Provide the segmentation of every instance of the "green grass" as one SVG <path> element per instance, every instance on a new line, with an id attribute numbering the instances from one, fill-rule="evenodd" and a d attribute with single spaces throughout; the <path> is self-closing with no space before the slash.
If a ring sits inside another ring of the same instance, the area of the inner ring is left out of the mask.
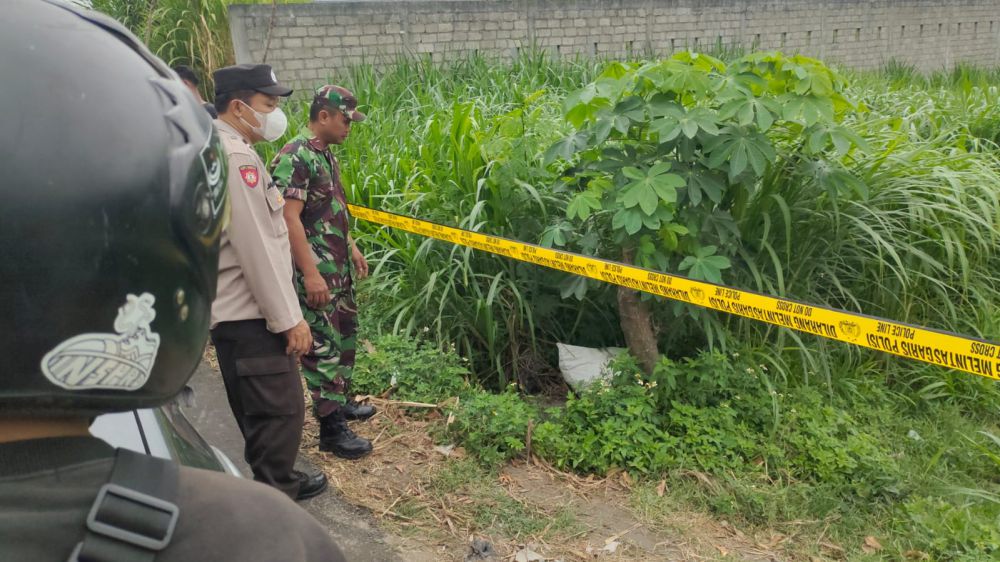
<path id="1" fill-rule="evenodd" d="M 864 108 L 849 118 L 849 126 L 868 141 L 871 150 L 851 153 L 843 163 L 865 182 L 866 194 L 831 196 L 793 161 L 775 165 L 740 212 L 735 214 L 740 258 L 724 277 L 726 284 L 993 339 L 1000 333 L 993 305 L 998 298 L 997 243 L 1000 118 L 999 70 L 964 66 L 927 76 L 894 61 L 883 72 L 850 73 L 849 95 Z M 535 243 L 561 228 L 570 194 L 555 188 L 553 173 L 540 166 L 539 154 L 569 130 L 560 112 L 563 98 L 598 74 L 602 61 L 553 59 L 540 52 L 528 52 L 510 64 L 476 54 L 445 64 L 407 57 L 383 69 L 361 64 L 336 78 L 355 91 L 370 117 L 339 151 L 353 202 Z M 455 343 L 473 362 L 475 373 L 495 389 L 515 380 L 528 389 L 544 388 L 537 373 L 553 362 L 552 341 L 599 346 L 621 344 L 613 288 L 363 223 L 357 225 L 376 269 L 370 306 L 380 307 L 380 329 L 414 335 L 426 329 L 440 345 Z M 733 342 L 782 353 L 762 352 L 784 378 L 805 378 L 833 386 L 837 371 L 856 371 L 876 360 L 877 368 L 904 372 L 905 384 L 935 392 L 936 377 L 905 363 L 752 322 L 662 301 L 654 304 L 656 315 L 670 329 L 660 329 L 662 349 L 677 358 L 709 344 L 726 350 Z M 205 72 L 231 60 L 224 0 L 136 2 L 98 0 L 94 5 L 120 19 L 171 64 L 186 62 Z M 716 54 L 726 60 L 743 54 L 743 49 L 718 47 Z M 583 302 L 565 298 L 583 283 L 590 287 Z M 305 109 L 293 108 L 293 123 L 305 123 Z M 618 258 L 617 249 L 608 247 L 605 257 Z"/>
<path id="2" fill-rule="evenodd" d="M 676 322 L 675 303 L 657 301 L 662 347 L 674 359 L 697 357 L 711 329 L 724 336 L 715 340 L 740 368 L 687 363 L 660 373 L 657 388 L 577 398 L 536 427 L 535 452 L 566 468 L 600 473 L 616 465 L 671 482 L 668 498 L 650 497 L 648 484 L 637 493 L 636 508 L 652 515 L 682 502 L 747 527 L 799 535 L 792 548 L 803 556 L 836 554 L 819 543 L 839 545 L 850 559 L 897 559 L 919 551 L 941 560 L 990 559 L 1000 549 L 996 442 L 1000 395 L 995 382 L 713 313 L 703 313 L 699 321 Z M 867 140 L 870 150 L 851 154 L 845 163 L 864 182 L 866 193 L 830 195 L 818 183 L 802 182 L 794 161 L 775 166 L 737 221 L 743 253 L 724 281 L 732 285 L 994 339 L 998 337 L 998 245 L 1000 165 L 996 143 L 1000 105 L 992 71 L 968 69 L 925 77 L 896 67 L 885 73 L 850 73 L 849 95 L 863 107 L 846 124 Z M 562 220 L 568 195 L 552 189 L 552 178 L 538 166 L 538 153 L 567 131 L 558 107 L 566 93 L 594 77 L 594 67 L 537 58 L 505 66 L 474 57 L 445 67 L 410 61 L 380 72 L 363 66 L 347 77 L 373 115 L 340 151 L 354 201 L 435 221 L 536 242 L 546 228 Z M 553 341 L 595 345 L 621 344 L 611 289 L 594 284 L 583 302 L 563 298 L 559 287 L 570 277 L 371 225 L 358 224 L 378 272 L 364 290 L 372 331 L 420 334 L 473 359 L 471 381 L 499 388 L 513 378 L 529 391 L 540 360 L 544 365 Z M 504 420 L 472 417 L 466 436 L 492 444 L 481 449 L 488 465 L 518 451 L 496 437 L 504 431 L 519 438 L 522 412 L 498 398 Z M 882 552 L 864 553 L 861 542 L 871 534 L 884 545 Z M 686 475 L 692 471 L 708 474 L 713 487 Z M 487 512 L 505 512 L 500 502 Z"/>
<path id="3" fill-rule="evenodd" d="M 674 302 L 655 301 L 662 348 L 679 365 L 658 373 L 657 387 L 575 398 L 536 427 L 535 452 L 564 468 L 601 473 L 612 467 L 627 468 L 654 481 L 669 477 L 671 493 L 667 499 L 640 494 L 636 508 L 653 515 L 681 501 L 744 526 L 801 535 L 793 548 L 803 556 L 833 554 L 821 541 L 841 546 L 850 559 L 898 559 L 915 550 L 941 560 L 989 559 L 1000 547 L 997 466 L 1000 448 L 988 435 L 999 435 L 1000 393 L 992 381 L 710 312 L 683 322 Z M 868 142 L 869 151 L 851 153 L 844 162 L 865 183 L 863 192 L 831 195 L 817 182 L 802 181 L 796 162 L 781 162 L 771 170 L 737 220 L 742 257 L 726 275 L 726 284 L 994 339 L 1000 335 L 998 257 L 1000 162 L 996 143 L 1000 109 L 993 71 L 967 69 L 928 77 L 897 67 L 882 73 L 849 73 L 849 95 L 862 106 L 845 123 Z M 409 60 L 381 71 L 361 66 L 345 77 L 371 116 L 339 151 L 353 201 L 455 226 L 532 241 L 563 219 L 569 195 L 553 188 L 553 177 L 539 165 L 539 153 L 568 131 L 559 109 L 565 94 L 593 78 L 597 65 L 548 60 L 538 54 L 507 66 L 475 57 L 444 66 Z M 357 229 L 376 271 L 362 289 L 368 331 L 420 336 L 471 359 L 469 382 L 499 389 L 515 379 L 524 391 L 539 387 L 555 340 L 586 345 L 621 344 L 612 289 L 593 283 L 583 302 L 564 297 L 561 288 L 571 277 L 360 222 Z M 492 466 L 517 453 L 525 412 L 499 396 L 477 402 L 462 433 L 447 436 L 482 443 L 480 461 Z M 738 368 L 700 364 L 708 333 Z M 885 546 L 880 553 L 864 553 L 861 541 L 871 534 Z M 507 508 L 500 501 L 478 516 L 483 523 Z M 713 487 L 687 476 L 692 471 L 708 474 Z M 483 414 L 496 405 L 503 412 L 495 422 Z"/>
<path id="4" fill-rule="evenodd" d="M 314 0 L 93 0 L 93 8 L 107 14 L 121 22 L 140 38 L 157 55 L 170 65 L 186 64 L 191 66 L 202 78 L 202 93 L 207 100 L 212 98 L 211 77 L 213 70 L 235 62 L 228 20 L 228 6 L 234 4 L 258 4 L 262 5 L 310 3 Z"/>
<path id="5" fill-rule="evenodd" d="M 763 351 L 743 348 L 728 355 L 708 354 L 680 362 L 664 361 L 649 379 L 641 375 L 633 359 L 621 357 L 612 367 L 614 379 L 543 413 L 513 392 L 493 394 L 455 382 L 453 370 L 464 363 L 451 351 L 436 351 L 402 337 L 384 335 L 373 340 L 376 353 L 359 356 L 359 392 L 381 392 L 390 386 L 392 374 L 380 366 L 400 365 L 416 357 L 405 378 L 422 382 L 415 396 L 459 394 L 459 405 L 450 409 L 454 421 L 447 427 L 430 428 L 442 443 L 462 445 L 471 457 L 435 475 L 431 496 L 457 494 L 474 499 L 475 509 L 467 515 L 478 528 L 521 537 L 541 529 L 546 517 L 564 518 L 569 528 L 574 518 L 570 512 L 542 514 L 508 498 L 491 478 L 509 457 L 522 455 L 528 420 L 535 420 L 533 453 L 562 469 L 599 474 L 625 468 L 640 482 L 632 496 L 632 510 L 654 529 L 671 524 L 670 514 L 678 509 L 703 511 L 765 537 L 777 532 L 793 538 L 783 547 L 796 557 L 837 555 L 840 548 L 850 560 L 898 559 L 921 552 L 939 560 L 986 560 L 1000 553 L 1000 482 L 995 478 L 1000 461 L 1000 429 L 996 415 L 999 402 L 994 388 L 983 387 L 980 394 L 928 394 L 895 387 L 887 374 L 872 370 L 841 373 L 831 390 L 800 379 L 783 380 L 758 360 Z M 885 548 L 875 554 L 862 549 L 866 536 L 874 536 Z M 655 487 L 666 478 L 668 493 L 660 498 Z M 413 505 L 412 516 L 422 517 L 418 503 Z M 955 381 L 970 379 L 955 373 Z"/>
<path id="6" fill-rule="evenodd" d="M 211 99 L 211 73 L 217 68 L 233 63 L 234 57 L 228 22 L 228 2 L 224 0 L 94 0 L 93 9 L 109 14 L 127 27 L 149 46 L 150 50 L 172 66 L 180 64 L 190 65 L 201 76 L 202 92 L 206 99 Z"/>
<path id="7" fill-rule="evenodd" d="M 522 540 L 530 538 L 543 538 L 573 534 L 580 530 L 580 524 L 572 512 L 564 506 L 552 506 L 548 510 L 519 501 L 510 496 L 497 482 L 494 475 L 484 469 L 474 461 L 461 460 L 450 463 L 440 472 L 435 475 L 428 488 L 436 500 L 443 501 L 452 500 L 458 496 L 472 500 L 467 504 L 468 514 L 476 529 L 487 534 L 498 533 L 512 540 Z M 540 535 L 545 530 L 545 536 Z"/>
<path id="8" fill-rule="evenodd" d="M 857 74 L 848 93 L 865 107 L 848 124 L 871 144 L 869 152 L 852 154 L 847 165 L 865 181 L 868 196 L 831 198 L 816 184 L 798 182 L 793 163 L 774 169 L 738 220 L 742 259 L 727 274 L 727 284 L 994 339 L 1000 331 L 992 303 L 997 302 L 998 183 L 1000 167 L 989 124 L 1000 117 L 996 89 L 988 87 L 990 74 L 966 72 L 899 85 L 880 73 Z M 356 91 L 371 116 L 338 151 L 353 202 L 530 242 L 540 241 L 547 228 L 561 221 L 569 195 L 552 189 L 552 176 L 539 166 L 539 153 L 568 130 L 559 113 L 565 93 L 593 78 L 598 64 L 550 60 L 536 53 L 507 66 L 476 56 L 444 66 L 408 59 L 380 72 L 368 66 L 357 67 L 342 80 Z M 562 298 L 570 276 L 359 222 L 375 271 L 369 305 L 378 307 L 383 330 L 415 334 L 426 330 L 442 344 L 455 342 L 474 362 L 474 371 L 497 388 L 514 379 L 531 388 L 525 367 L 552 362 L 551 341 L 566 341 L 586 345 L 621 344 L 612 289 L 591 281 L 585 302 Z M 715 341 L 725 349 L 733 341 L 759 350 L 784 378 L 804 378 L 832 387 L 838 372 L 875 368 L 903 374 L 906 385 L 937 383 L 938 372 L 850 347 L 714 313 L 704 313 L 701 321 L 673 322 L 660 341 L 668 355 L 684 356 L 705 344 L 710 330 L 723 335 Z M 678 304 L 663 300 L 655 305 L 659 318 L 674 318 Z M 960 392 L 981 392 L 973 386 Z"/>
<path id="9" fill-rule="evenodd" d="M 368 66 L 357 67 L 341 80 L 357 94 L 370 119 L 355 127 L 347 144 L 337 150 L 352 202 L 509 237 L 536 241 L 547 225 L 551 213 L 558 210 L 558 201 L 548 193 L 549 175 L 535 165 L 537 155 L 564 130 L 558 102 L 559 96 L 593 74 L 594 64 L 554 64 L 541 54 L 534 54 L 502 67 L 482 57 L 471 57 L 444 67 L 406 58 L 383 72 Z M 476 364 L 474 369 L 498 389 L 517 377 L 524 364 L 538 364 L 540 334 L 549 339 L 569 337 L 576 324 L 595 322 L 612 323 L 611 317 L 597 306 L 586 312 L 549 289 L 562 278 L 558 274 L 491 257 L 469 250 L 358 222 L 374 273 L 367 304 L 380 309 L 380 329 L 414 335 L 427 333 L 439 343 L 453 343 Z M 306 109 L 301 103 L 288 110 L 304 124 Z M 273 153 L 274 147 L 264 147 L 265 156 Z"/>

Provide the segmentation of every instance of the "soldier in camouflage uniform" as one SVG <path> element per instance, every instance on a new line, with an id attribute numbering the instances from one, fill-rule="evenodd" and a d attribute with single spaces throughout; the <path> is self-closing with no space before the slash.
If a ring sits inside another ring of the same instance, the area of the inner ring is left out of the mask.
<path id="1" fill-rule="evenodd" d="M 370 441 L 357 436 L 348 428 L 347 419 L 363 420 L 375 414 L 373 406 L 356 404 L 347 397 L 355 358 L 356 310 L 353 291 L 354 277 L 363 278 L 368 273 L 368 264 L 356 247 L 349 233 L 349 215 L 338 163 L 328 146 L 343 143 L 350 131 L 351 123 L 364 120 L 366 115 L 356 110 L 357 100 L 351 92 L 339 86 L 328 85 L 318 89 L 311 106 L 309 127 L 284 146 L 271 163 L 273 181 L 282 189 L 286 202 L 284 212 L 297 271 L 295 281 L 303 314 L 313 333 L 313 349 L 301 358 L 302 370 L 313 399 L 313 410 L 320 423 L 320 450 L 348 459 L 360 458 L 373 450 Z"/>

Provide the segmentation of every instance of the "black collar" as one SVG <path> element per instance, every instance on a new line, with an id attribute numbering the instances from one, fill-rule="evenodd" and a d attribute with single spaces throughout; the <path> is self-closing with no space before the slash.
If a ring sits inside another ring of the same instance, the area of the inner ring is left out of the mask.
<path id="1" fill-rule="evenodd" d="M 0 477 L 6 477 L 32 473 L 114 456 L 115 449 L 103 441 L 91 436 L 76 436 L 72 437 L 57 437 L 0 443 Z"/>

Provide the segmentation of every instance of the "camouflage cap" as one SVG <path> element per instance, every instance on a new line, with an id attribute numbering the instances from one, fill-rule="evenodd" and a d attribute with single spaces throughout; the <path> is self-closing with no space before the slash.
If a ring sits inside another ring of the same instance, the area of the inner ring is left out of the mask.
<path id="1" fill-rule="evenodd" d="M 313 103 L 321 103 L 325 105 L 339 110 L 352 121 L 357 122 L 366 120 L 366 115 L 357 110 L 358 101 L 352 92 L 340 86 L 334 85 L 326 85 L 317 89 L 315 95 Z"/>

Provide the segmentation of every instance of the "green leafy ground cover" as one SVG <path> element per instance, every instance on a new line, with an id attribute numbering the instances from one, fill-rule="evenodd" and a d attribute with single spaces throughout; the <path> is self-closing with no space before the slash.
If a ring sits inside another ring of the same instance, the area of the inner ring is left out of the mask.
<path id="1" fill-rule="evenodd" d="M 623 355 L 612 364 L 610 380 L 578 395 L 571 394 L 563 405 L 546 408 L 512 389 L 498 394 L 466 382 L 472 378 L 460 357 L 413 339 L 390 335 L 374 338 L 373 352 L 361 355 L 355 380 L 357 392 L 381 393 L 395 386 L 394 398 L 424 402 L 458 395 L 458 406 L 449 406 L 452 424 L 436 423 L 434 433 L 441 443 L 460 444 L 488 472 L 498 470 L 507 459 L 523 456 L 531 423 L 533 453 L 563 470 L 601 475 L 624 468 L 642 483 L 633 492 L 634 509 L 644 513 L 694 507 L 753 529 L 774 529 L 799 536 L 789 547 L 792 557 L 840 555 L 827 544 L 844 548 L 849 559 L 892 559 L 929 556 L 934 559 L 989 560 L 997 557 L 997 519 L 1000 509 L 996 478 L 1000 449 L 995 421 L 970 415 L 961 405 L 948 401 L 918 402 L 887 389 L 885 380 L 873 375 L 857 383 L 851 396 L 806 386 L 791 388 L 775 384 L 766 367 L 749 362 L 738 354 L 705 353 L 679 363 L 664 358 L 651 378 L 644 376 L 633 358 Z M 863 547 L 865 537 L 876 536 L 885 550 L 866 553 Z M 669 483 L 669 493 L 661 498 L 654 490 L 662 478 Z"/>

